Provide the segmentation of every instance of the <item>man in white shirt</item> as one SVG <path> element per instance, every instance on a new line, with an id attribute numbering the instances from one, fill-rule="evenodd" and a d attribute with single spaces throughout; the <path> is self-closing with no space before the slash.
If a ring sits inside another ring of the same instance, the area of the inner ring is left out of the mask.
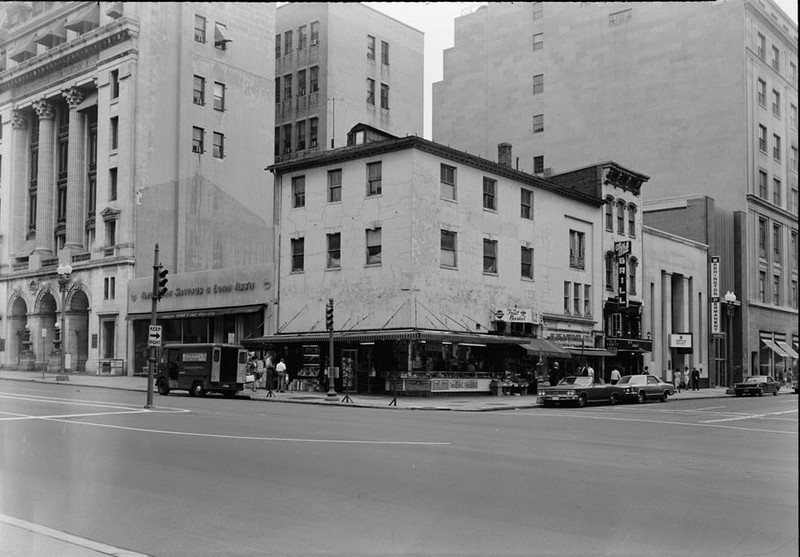
<path id="1" fill-rule="evenodd" d="M 586 374 L 590 377 L 592 382 L 594 382 L 594 375 L 595 377 L 594 369 L 587 363 L 586 365 L 585 363 Z"/>
<path id="2" fill-rule="evenodd" d="M 287 378 L 288 374 L 286 370 L 286 365 L 282 357 L 279 362 L 275 368 L 277 375 L 278 373 L 279 388 L 278 392 L 284 392 L 287 386 Z"/>
<path id="3" fill-rule="evenodd" d="M 618 383 L 621 377 L 621 375 L 619 371 L 615 366 L 612 370 L 610 378 L 611 384 L 613 385 Z"/>

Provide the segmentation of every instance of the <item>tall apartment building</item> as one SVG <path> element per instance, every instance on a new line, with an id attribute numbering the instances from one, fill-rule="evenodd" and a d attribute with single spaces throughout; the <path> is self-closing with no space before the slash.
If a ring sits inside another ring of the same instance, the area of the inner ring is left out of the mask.
<path id="1" fill-rule="evenodd" d="M 0 5 L 0 300 L 0 365 L 19 366 L 21 352 L 32 353 L 31 367 L 47 366 L 56 330 L 62 321 L 70 370 L 133 372 L 145 363 L 155 245 L 159 245 L 160 262 L 169 272 L 169 292 L 159 306 L 165 341 L 219 341 L 261 334 L 272 281 L 271 250 L 272 210 L 264 164 L 272 142 L 272 48 L 275 5 L 235 3 L 8 2 Z"/>
<path id="2" fill-rule="evenodd" d="M 347 132 L 359 122 L 398 136 L 423 134 L 423 33 L 360 3 L 285 3 L 276 9 L 275 60 L 275 110 L 274 153 L 276 161 L 288 160 L 345 145 Z"/>
<path id="3" fill-rule="evenodd" d="M 735 0 L 707 3 L 492 3 L 455 20 L 455 46 L 444 53 L 444 79 L 433 88 L 433 140 L 486 156 L 498 141 L 512 141 L 520 155 L 520 168 L 545 176 L 562 172 L 589 160 L 613 160 L 652 176 L 643 195 L 644 205 L 701 194 L 713 198 L 719 210 L 742 214 L 734 234 L 713 234 L 708 256 L 731 255 L 722 263 L 721 291 L 733 291 L 741 302 L 732 333 L 722 332 L 737 347 L 732 365 L 741 373 L 776 369 L 760 365 L 772 347 L 762 339 L 797 335 L 796 253 L 787 248 L 795 244 L 798 228 L 798 159 L 797 26 L 771 0 Z M 723 341 L 717 348 L 720 354 L 728 353 Z M 673 221 L 680 228 L 686 221 L 677 216 Z M 705 244 L 703 236 L 690 237 Z"/>

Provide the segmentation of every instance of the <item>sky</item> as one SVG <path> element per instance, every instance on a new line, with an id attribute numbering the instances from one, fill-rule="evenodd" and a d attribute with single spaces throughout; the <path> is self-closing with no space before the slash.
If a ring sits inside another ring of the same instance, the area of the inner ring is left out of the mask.
<path id="1" fill-rule="evenodd" d="M 442 80 L 443 50 L 453 46 L 454 36 L 454 19 L 475 9 L 487 2 L 365 2 L 365 4 L 425 33 L 424 60 L 424 127 L 423 136 L 431 140 L 431 129 L 432 109 L 431 105 L 432 83 Z M 798 9 L 796 0 L 775 0 L 781 9 L 797 24 L 798 18 Z"/>

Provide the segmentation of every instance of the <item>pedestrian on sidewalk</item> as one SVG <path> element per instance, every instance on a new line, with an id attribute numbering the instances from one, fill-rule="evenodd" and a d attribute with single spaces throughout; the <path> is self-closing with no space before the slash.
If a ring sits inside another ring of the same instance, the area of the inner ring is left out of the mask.
<path id="1" fill-rule="evenodd" d="M 677 393 L 680 393 L 683 386 L 683 381 L 681 372 L 677 368 L 673 373 L 673 384 Z"/>
<path id="2" fill-rule="evenodd" d="M 611 372 L 610 379 L 612 385 L 614 385 L 618 383 L 621 378 L 621 375 L 619 371 L 616 366 L 614 366 Z"/>
<path id="3" fill-rule="evenodd" d="M 700 389 L 700 373 L 698 369 L 694 367 L 691 372 L 691 376 L 692 388 L 693 391 L 697 390 L 698 392 Z"/>
<path id="4" fill-rule="evenodd" d="M 286 365 L 283 358 L 281 358 L 275 369 L 278 376 L 279 385 L 278 392 L 284 392 L 288 385 L 287 384 L 288 374 Z"/>

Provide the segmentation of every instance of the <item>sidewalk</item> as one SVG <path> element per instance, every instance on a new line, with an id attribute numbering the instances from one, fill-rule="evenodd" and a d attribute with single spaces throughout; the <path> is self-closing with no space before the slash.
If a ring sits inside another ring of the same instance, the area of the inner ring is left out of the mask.
<path id="1" fill-rule="evenodd" d="M 290 391 L 279 393 L 274 391 L 270 394 L 264 388 L 253 392 L 248 386 L 237 398 L 248 397 L 252 400 L 280 403 L 313 404 L 348 406 L 354 407 L 417 410 L 442 410 L 480 412 L 539 407 L 538 397 L 534 395 L 506 396 L 491 396 L 485 395 L 461 396 L 419 397 L 398 396 L 395 404 L 390 405 L 393 401 L 391 394 L 350 394 L 350 402 L 341 402 L 345 397 L 344 393 L 338 393 L 336 401 L 328 401 L 326 393 L 320 392 Z M 139 376 L 104 376 L 70 373 L 68 381 L 56 381 L 56 374 L 27 371 L 0 370 L 0 381 L 21 381 L 56 384 L 68 387 L 94 387 L 147 392 L 147 377 Z M 674 395 L 671 400 L 722 398 L 729 396 L 724 387 L 704 388 L 699 391 L 684 390 Z M 791 388 L 782 388 L 779 394 L 793 394 Z M 154 391 L 154 403 L 158 406 L 158 401 L 163 398 Z"/>

